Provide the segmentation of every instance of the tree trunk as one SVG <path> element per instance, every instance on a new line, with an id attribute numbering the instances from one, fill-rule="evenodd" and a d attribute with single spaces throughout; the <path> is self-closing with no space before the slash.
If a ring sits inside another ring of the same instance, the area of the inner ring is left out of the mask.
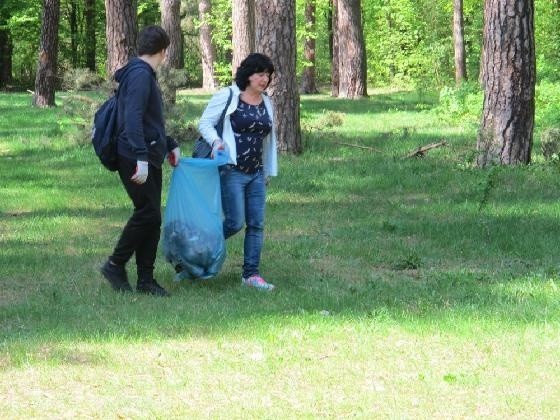
<path id="1" fill-rule="evenodd" d="M 170 44 L 166 52 L 166 56 L 163 64 L 175 69 L 180 68 L 180 63 L 182 43 L 181 40 L 182 36 L 180 22 L 180 0 L 161 0 L 161 21 L 162 27 L 168 35 L 170 40 Z"/>
<path id="2" fill-rule="evenodd" d="M 476 162 L 482 167 L 493 164 L 511 165 L 530 162 L 533 137 L 535 102 L 535 83 L 536 75 L 534 29 L 534 0 L 486 0 L 485 5 L 483 84 L 485 92 L 482 120 L 477 142 L 478 157 Z"/>
<path id="3" fill-rule="evenodd" d="M 453 30 L 454 44 L 455 66 L 455 76 L 456 84 L 460 84 L 467 79 L 465 46 L 464 37 L 464 29 L 463 6 L 463 0 L 454 0 L 454 9 Z"/>
<path id="4" fill-rule="evenodd" d="M 57 67 L 58 35 L 58 30 L 60 14 L 60 5 L 59 0 L 44 0 L 43 4 L 41 36 L 38 63 L 35 84 L 35 90 L 33 98 L 33 105 L 40 107 L 49 107 L 55 105 L 56 71 Z"/>
<path id="5" fill-rule="evenodd" d="M 159 70 L 160 82 L 165 109 L 169 110 L 172 105 L 176 103 L 176 95 L 177 85 L 174 79 L 173 69 L 180 68 L 182 41 L 182 36 L 180 24 L 180 0 L 160 0 L 161 20 L 161 25 L 168 35 L 170 40 L 163 63 Z"/>
<path id="6" fill-rule="evenodd" d="M 4 10 L 2 10 L 0 16 L 0 88 L 5 88 L 11 83 L 12 77 L 12 64 L 13 44 L 10 31 L 6 26 L 10 15 Z"/>
<path id="7" fill-rule="evenodd" d="M 126 64 L 130 58 L 136 55 L 137 26 L 136 21 L 137 4 L 136 0 L 105 0 L 106 18 L 107 65 L 107 71 L 111 76 L 118 69 Z"/>
<path id="8" fill-rule="evenodd" d="M 255 0 L 234 0 L 232 4 L 232 44 L 233 48 L 232 67 L 232 71 L 234 75 L 240 63 L 246 56 L 255 51 Z"/>
<path id="9" fill-rule="evenodd" d="M 339 37 L 337 27 L 338 29 L 338 0 L 331 0 L 331 21 L 330 25 L 331 31 L 331 97 L 338 97 L 339 93 L 339 82 L 340 84 L 339 75 Z"/>
<path id="10" fill-rule="evenodd" d="M 85 0 L 85 33 L 86 37 L 85 42 L 85 59 L 86 67 L 93 72 L 97 71 L 96 70 L 96 12 L 95 8 L 96 2 L 95 0 Z"/>
<path id="11" fill-rule="evenodd" d="M 203 88 L 209 90 L 214 90 L 218 84 L 215 77 L 214 69 L 214 65 L 216 54 L 214 45 L 212 39 L 212 29 L 208 21 L 211 11 L 211 4 L 210 0 L 199 0 L 199 17 L 201 24 L 199 30 L 203 77 Z"/>
<path id="12" fill-rule="evenodd" d="M 367 96 L 365 47 L 361 19 L 361 0 L 338 0 L 338 10 L 337 27 L 339 51 L 339 89 L 338 96 L 353 99 Z"/>
<path id="13" fill-rule="evenodd" d="M 302 77 L 302 93 L 308 94 L 319 93 L 316 85 L 315 70 L 315 47 L 316 43 L 315 12 L 316 11 L 315 0 L 307 0 L 305 6 L 305 17 L 306 35 L 304 43 L 304 59 L 305 57 L 304 69 Z"/>
<path id="14" fill-rule="evenodd" d="M 256 2 L 256 50 L 270 56 L 275 66 L 275 72 L 268 90 L 271 96 L 274 106 L 274 114 L 275 126 L 278 137 L 278 147 L 281 152 L 300 153 L 302 149 L 299 113 L 300 101 L 296 78 L 296 47 L 295 24 L 295 0 L 261 0 Z"/>
<path id="15" fill-rule="evenodd" d="M 68 13 L 68 18 L 70 30 L 71 51 L 70 51 L 72 67 L 77 68 L 78 66 L 78 30 L 77 9 L 76 0 L 71 0 L 68 5 L 69 8 Z"/>

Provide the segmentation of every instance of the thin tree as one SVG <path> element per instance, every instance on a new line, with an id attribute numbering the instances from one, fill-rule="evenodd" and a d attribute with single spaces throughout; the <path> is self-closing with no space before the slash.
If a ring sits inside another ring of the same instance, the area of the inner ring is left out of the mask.
<path id="1" fill-rule="evenodd" d="M 67 19 L 69 24 L 70 34 L 70 53 L 72 66 L 75 68 L 79 66 L 78 43 L 79 34 L 78 31 L 78 6 L 76 0 L 70 0 L 66 6 L 67 8 Z"/>
<path id="2" fill-rule="evenodd" d="M 331 97 L 338 97 L 339 93 L 339 51 L 338 22 L 338 0 L 330 0 L 330 11 L 331 19 L 329 20 L 330 30 L 330 39 L 331 73 Z"/>
<path id="3" fill-rule="evenodd" d="M 210 0 L 199 0 L 199 17 L 200 23 L 199 32 L 201 51 L 203 82 L 203 88 L 209 90 L 215 89 L 217 85 L 214 68 L 214 64 L 216 56 L 215 48 L 212 39 L 212 29 L 209 20 L 211 9 L 211 4 Z"/>
<path id="4" fill-rule="evenodd" d="M 464 33 L 463 0 L 454 0 L 453 36 L 454 40 L 455 71 L 455 80 L 458 85 L 467 79 L 466 60 Z"/>
<path id="5" fill-rule="evenodd" d="M 169 37 L 170 43 L 166 51 L 166 56 L 163 65 L 176 69 L 180 68 L 180 64 L 182 44 L 182 38 L 180 18 L 180 0 L 161 0 L 160 4 L 161 16 L 161 24 L 163 29 L 165 30 Z"/>
<path id="6" fill-rule="evenodd" d="M 159 69 L 160 79 L 160 84 L 165 108 L 169 110 L 171 106 L 176 103 L 176 97 L 177 83 L 175 79 L 174 70 L 180 68 L 182 44 L 182 36 L 180 22 L 180 0 L 160 0 L 161 20 L 161 25 L 168 35 L 170 40 L 170 43 L 166 51 L 166 55 L 162 64 Z"/>
<path id="7" fill-rule="evenodd" d="M 304 58 L 305 60 L 302 78 L 302 84 L 301 89 L 302 93 L 309 94 L 317 93 L 318 91 L 316 84 L 315 69 L 315 48 L 316 44 L 315 40 L 316 36 L 316 22 L 315 17 L 316 7 L 315 0 L 306 0 L 305 7 L 305 28 L 304 53 Z"/>
<path id="8" fill-rule="evenodd" d="M 292 153 L 300 153 L 302 149 L 299 108 L 300 101 L 296 78 L 296 46 L 295 23 L 295 0 L 262 0 L 256 2 L 255 14 L 256 28 L 256 51 L 266 54 L 273 60 L 275 67 L 275 73 L 269 89 L 274 106 L 274 115 L 275 125 L 278 136 L 278 147 L 280 151 Z"/>
<path id="9" fill-rule="evenodd" d="M 124 0 L 105 0 L 106 18 L 107 65 L 107 70 L 108 74 L 113 75 L 116 70 L 126 64 L 130 58 L 136 55 L 137 23 L 136 15 L 137 11 L 136 1 Z"/>
<path id="10" fill-rule="evenodd" d="M 85 0 L 84 14 L 85 20 L 85 43 L 84 47 L 85 51 L 85 66 L 93 72 L 97 71 L 96 70 L 96 0 Z"/>
<path id="11" fill-rule="evenodd" d="M 46 107 L 55 106 L 56 71 L 57 67 L 58 37 L 58 31 L 60 15 L 60 5 L 59 0 L 44 0 L 43 2 L 41 34 L 38 63 L 35 82 L 35 91 L 33 97 L 33 106 Z"/>
<path id="12" fill-rule="evenodd" d="M 534 28 L 534 0 L 485 0 L 485 19 L 483 41 L 484 52 L 483 71 L 484 101 L 481 125 L 477 139 L 478 165 L 483 167 L 492 164 L 502 164 L 506 165 L 526 163 L 530 163 L 533 140 L 535 101 L 535 84 L 536 74 Z"/>
<path id="13" fill-rule="evenodd" d="M 338 0 L 337 19 L 336 33 L 338 34 L 338 53 L 339 83 L 338 96 L 352 99 L 367 96 L 366 71 L 366 60 L 364 39 L 361 18 L 361 0 Z"/>
<path id="14" fill-rule="evenodd" d="M 234 75 L 236 70 L 243 59 L 249 54 L 255 51 L 255 0 L 233 0 L 232 5 L 232 44 L 233 48 L 232 61 L 232 71 Z"/>
<path id="15" fill-rule="evenodd" d="M 3 88 L 7 86 L 11 83 L 12 75 L 12 65 L 13 43 L 10 30 L 7 25 L 10 15 L 10 14 L 7 8 L 0 8 L 0 88 Z"/>

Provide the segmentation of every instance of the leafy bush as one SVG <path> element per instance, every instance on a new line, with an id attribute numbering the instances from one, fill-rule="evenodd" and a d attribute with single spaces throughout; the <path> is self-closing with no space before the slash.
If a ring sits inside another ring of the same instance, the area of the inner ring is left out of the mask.
<path id="1" fill-rule="evenodd" d="M 166 133 L 180 143 L 180 144 L 194 141 L 199 135 L 196 121 L 189 121 L 184 117 L 191 114 L 188 112 L 189 104 L 186 102 L 179 102 L 167 108 L 166 115 Z"/>
<path id="2" fill-rule="evenodd" d="M 345 114 L 340 112 L 325 110 L 323 110 L 323 114 L 317 119 L 310 121 L 302 121 L 302 127 L 304 131 L 319 131 L 328 128 L 338 127 L 342 125 L 344 121 Z"/>
<path id="3" fill-rule="evenodd" d="M 554 127 L 560 127 L 560 84 L 543 81 L 536 88 L 536 126 L 543 129 Z"/>
<path id="4" fill-rule="evenodd" d="M 176 69 L 166 66 L 161 66 L 158 70 L 158 79 L 163 101 L 166 108 L 172 105 L 175 101 L 177 89 L 186 86 L 188 80 L 188 76 L 184 70 Z"/>
<path id="5" fill-rule="evenodd" d="M 560 128 L 549 128 L 544 130 L 541 134 L 541 148 L 544 158 L 548 160 L 560 157 Z"/>
<path id="6" fill-rule="evenodd" d="M 483 104 L 483 93 L 478 84 L 473 82 L 465 82 L 458 86 L 446 87 L 440 90 L 439 104 L 436 111 L 441 118 L 447 121 L 459 124 L 474 125 L 478 126 Z"/>
<path id="7" fill-rule="evenodd" d="M 102 84 L 102 80 L 97 74 L 86 68 L 72 68 L 65 72 L 63 76 L 62 85 L 62 89 L 70 91 L 80 91 L 96 89 Z"/>
<path id="8" fill-rule="evenodd" d="M 81 145 L 89 144 L 91 140 L 91 130 L 93 117 L 98 108 L 102 104 L 102 99 L 91 97 L 83 94 L 71 93 L 62 97 L 62 106 L 61 110 L 67 118 L 60 118 L 59 121 L 60 128 L 65 130 L 67 137 L 76 144 Z M 70 121 L 70 127 L 64 127 L 68 120 L 68 116 Z"/>

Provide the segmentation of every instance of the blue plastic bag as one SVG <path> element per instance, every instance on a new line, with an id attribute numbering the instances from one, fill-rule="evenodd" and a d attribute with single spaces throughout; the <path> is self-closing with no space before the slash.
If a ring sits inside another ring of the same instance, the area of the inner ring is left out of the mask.
<path id="1" fill-rule="evenodd" d="M 179 165 L 174 169 L 168 194 L 167 204 L 164 215 L 163 232 L 163 249 L 165 258 L 174 266 L 176 272 L 175 281 L 186 279 L 207 279 L 213 277 L 219 272 L 226 257 L 226 249 L 223 228 L 220 183 L 218 166 L 227 163 L 226 153 L 220 152 L 216 159 L 181 158 Z"/>

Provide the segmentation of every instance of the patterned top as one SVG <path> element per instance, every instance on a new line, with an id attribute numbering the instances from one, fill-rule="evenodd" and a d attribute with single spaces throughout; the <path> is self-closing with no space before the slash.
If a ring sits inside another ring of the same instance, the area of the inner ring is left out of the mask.
<path id="1" fill-rule="evenodd" d="M 263 140 L 272 131 L 272 122 L 263 101 L 258 105 L 251 105 L 239 99 L 238 107 L 230 117 L 236 143 L 237 155 L 237 169 L 243 172 L 250 174 L 256 173 L 263 168 L 262 158 L 263 146 Z"/>

